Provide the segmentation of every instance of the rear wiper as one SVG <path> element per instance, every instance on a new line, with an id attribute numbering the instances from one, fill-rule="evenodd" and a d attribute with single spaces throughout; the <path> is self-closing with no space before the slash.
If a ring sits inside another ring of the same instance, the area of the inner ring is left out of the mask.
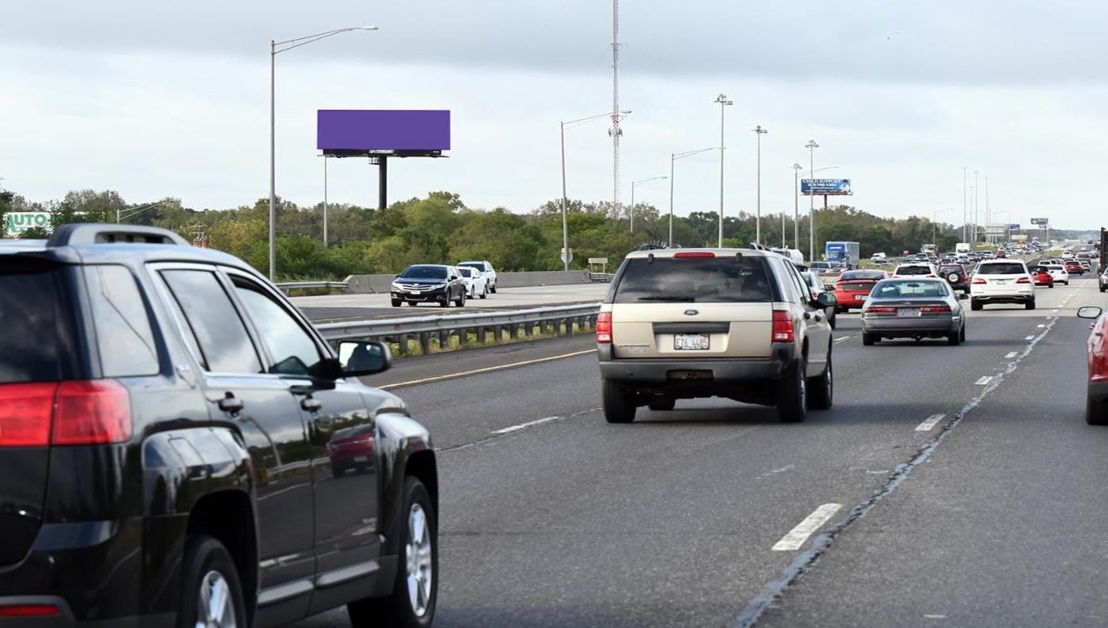
<path id="1" fill-rule="evenodd" d="M 675 296 L 658 295 L 654 296 L 646 296 L 637 298 L 640 301 L 652 301 L 675 302 L 694 302 L 694 298 L 690 296 Z"/>

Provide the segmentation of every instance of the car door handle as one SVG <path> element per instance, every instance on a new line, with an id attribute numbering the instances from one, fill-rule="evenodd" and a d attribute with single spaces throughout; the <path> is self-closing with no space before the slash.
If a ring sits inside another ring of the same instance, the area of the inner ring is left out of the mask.
<path id="1" fill-rule="evenodd" d="M 309 396 L 301 400 L 300 405 L 303 410 L 310 412 L 318 412 L 322 407 L 322 402 L 318 399 Z"/>
<path id="2" fill-rule="evenodd" d="M 244 404 L 243 400 L 236 397 L 230 392 L 225 393 L 225 397 L 219 400 L 218 404 L 221 410 L 231 413 L 238 413 L 244 408 Z"/>

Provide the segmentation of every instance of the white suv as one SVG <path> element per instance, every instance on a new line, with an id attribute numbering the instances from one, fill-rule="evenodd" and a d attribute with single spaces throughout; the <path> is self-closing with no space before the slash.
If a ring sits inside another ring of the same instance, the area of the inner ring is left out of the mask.
<path id="1" fill-rule="evenodd" d="M 457 266 L 462 267 L 468 267 L 473 268 L 482 274 L 485 278 L 487 289 L 489 293 L 497 293 L 497 274 L 491 262 L 484 260 L 479 261 L 463 261 L 458 263 Z"/>
<path id="2" fill-rule="evenodd" d="M 1028 311 L 1035 309 L 1035 283 L 1023 261 L 1002 258 L 1002 259 L 983 260 L 979 262 L 970 284 L 971 310 L 981 310 L 986 303 L 1022 303 Z"/>

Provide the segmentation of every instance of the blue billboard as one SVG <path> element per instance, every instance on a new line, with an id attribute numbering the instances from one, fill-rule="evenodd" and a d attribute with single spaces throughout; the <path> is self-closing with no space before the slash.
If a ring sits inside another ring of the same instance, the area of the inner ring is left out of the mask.
<path id="1" fill-rule="evenodd" d="M 851 179 L 801 179 L 801 193 L 804 195 L 852 195 Z"/>

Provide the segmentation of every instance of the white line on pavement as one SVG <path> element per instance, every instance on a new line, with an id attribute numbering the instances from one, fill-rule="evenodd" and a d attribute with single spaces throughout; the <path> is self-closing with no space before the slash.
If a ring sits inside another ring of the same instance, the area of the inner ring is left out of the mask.
<path id="1" fill-rule="evenodd" d="M 1029 341 L 1034 339 L 1035 337 L 1034 335 L 1030 335 L 1026 337 L 1025 336 L 1025 340 Z"/>
<path id="2" fill-rule="evenodd" d="M 975 382 L 975 384 L 983 386 L 989 384 L 993 380 L 993 376 L 984 376 Z"/>
<path id="3" fill-rule="evenodd" d="M 560 419 L 563 417 L 556 416 L 552 416 L 521 424 L 493 431 L 492 434 L 499 434 L 497 435 L 505 434 L 525 429 L 530 427 Z"/>
<path id="4" fill-rule="evenodd" d="M 943 414 L 936 414 L 931 416 L 918 426 L 914 431 L 929 431 L 940 421 L 946 416 Z"/>
<path id="5" fill-rule="evenodd" d="M 1037 328 L 1043 328 L 1047 325 L 1043 324 L 1039 324 L 1038 326 L 1037 324 Z"/>
<path id="6" fill-rule="evenodd" d="M 841 504 L 823 504 L 772 547 L 772 551 L 794 551 L 799 549 L 811 535 L 825 523 L 841 508 Z"/>
<path id="7" fill-rule="evenodd" d="M 464 376 L 507 369 L 522 366 L 594 353 L 595 350 L 590 349 L 559 355 L 516 362 L 473 370 L 456 372 L 444 375 L 379 386 L 376 387 L 383 390 L 401 387 L 453 379 Z"/>
<path id="8" fill-rule="evenodd" d="M 1015 358 L 1018 354 L 1019 353 L 1014 351 L 1007 354 L 1006 353 L 1005 359 L 1010 359 Z"/>

